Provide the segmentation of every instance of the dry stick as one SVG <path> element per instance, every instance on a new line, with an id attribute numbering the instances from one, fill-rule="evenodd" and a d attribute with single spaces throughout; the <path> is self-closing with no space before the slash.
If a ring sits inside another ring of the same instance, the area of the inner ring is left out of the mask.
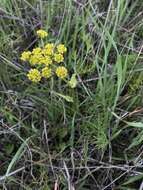
<path id="1" fill-rule="evenodd" d="M 79 75 L 76 76 L 78 76 L 78 80 L 82 85 L 84 89 L 90 98 L 92 98 L 91 94 L 90 93 L 85 85 L 83 81 Z"/>
<path id="2" fill-rule="evenodd" d="M 135 169 L 137 167 L 142 169 L 143 167 L 143 166 L 139 165 L 135 165 L 131 166 L 127 165 L 120 166 L 122 165 L 114 165 L 110 164 L 102 163 L 102 165 L 86 166 L 75 167 L 74 166 L 74 170 L 83 170 L 89 168 L 89 169 L 93 169 L 95 171 L 96 169 L 96 171 L 100 169 L 117 169 L 123 171 L 129 172 L 129 171 L 137 175 L 141 175 L 143 173 L 138 171 L 133 171 L 133 169 Z M 53 166 L 54 169 L 59 170 L 63 170 L 64 172 L 65 168 L 66 167 L 63 167 Z M 50 166 L 46 164 L 41 163 L 41 161 L 37 161 L 39 162 L 32 162 L 35 164 L 39 164 L 45 166 L 45 165 L 50 168 L 52 166 Z M 71 170 L 73 170 L 73 168 L 69 167 L 66 169 Z M 46 163 L 47 159 L 42 160 L 43 162 L 45 161 Z M 59 163 L 61 161 L 60 159 Z"/>
<path id="3" fill-rule="evenodd" d="M 142 12 L 138 13 L 139 14 L 132 19 L 131 20 L 128 24 L 129 27 L 130 23 L 131 25 L 133 21 L 137 19 L 137 18 L 143 14 L 143 10 Z"/>
<path id="4" fill-rule="evenodd" d="M 135 161 L 133 162 L 138 163 L 140 159 L 143 154 L 143 151 L 142 151 L 135 160 Z"/>
<path id="5" fill-rule="evenodd" d="M 48 139 L 46 125 L 46 121 L 44 120 L 43 124 L 44 122 L 44 132 L 47 146 L 48 153 L 50 164 L 54 177 L 55 177 L 54 168 L 52 162 L 52 160 L 49 147 Z"/>
<path id="6" fill-rule="evenodd" d="M 54 186 L 54 190 L 58 190 L 59 189 L 58 186 L 58 180 L 56 180 Z"/>
<path id="7" fill-rule="evenodd" d="M 141 53 L 139 52 L 141 51 L 134 49 L 136 48 L 132 48 L 120 43 L 117 43 L 118 45 L 132 51 L 138 53 L 139 53 L 141 54 L 139 55 L 143 55 L 142 51 Z"/>
<path id="8" fill-rule="evenodd" d="M 75 190 L 74 186 L 71 184 L 71 180 L 69 172 L 65 162 L 63 161 L 65 171 L 66 171 L 67 180 L 68 184 L 68 190 Z"/>
<path id="9" fill-rule="evenodd" d="M 139 190 L 143 190 L 143 181 L 140 186 Z"/>
<path id="10" fill-rule="evenodd" d="M 118 180 L 127 173 L 129 172 L 127 171 L 125 172 L 118 177 L 109 184 L 100 190 L 104 190 L 111 186 L 112 184 Z"/>
<path id="11" fill-rule="evenodd" d="M 118 177 L 109 184 L 102 189 L 103 190 L 107 189 L 109 187 L 123 176 L 127 173 L 132 172 L 132 168 L 134 168 L 138 166 L 133 166 L 135 167 L 130 168 Z M 143 183 L 142 183 L 139 190 L 143 190 Z M 140 174 L 142 174 L 141 172 Z M 133 172 L 134 172 L 134 171 L 133 170 Z"/>
<path id="12" fill-rule="evenodd" d="M 5 61 L 8 65 L 13 67 L 14 68 L 18 71 L 21 71 L 21 68 L 18 66 L 17 66 L 12 62 L 4 57 L 2 53 L 0 53 L 0 58 Z"/>

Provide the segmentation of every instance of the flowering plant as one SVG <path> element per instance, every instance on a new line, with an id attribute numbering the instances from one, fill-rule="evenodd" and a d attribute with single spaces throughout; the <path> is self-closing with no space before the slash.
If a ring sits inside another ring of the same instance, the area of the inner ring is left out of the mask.
<path id="1" fill-rule="evenodd" d="M 67 51 L 67 49 L 64 44 L 60 44 L 48 43 L 44 44 L 43 38 L 46 38 L 48 35 L 48 33 L 44 30 L 41 29 L 37 31 L 37 36 L 41 39 L 41 43 L 42 42 L 40 46 L 35 48 L 31 51 L 24 51 L 21 55 L 20 59 L 25 62 L 29 62 L 31 69 L 28 71 L 27 76 L 29 80 L 35 83 L 37 83 L 41 81 L 43 77 L 44 78 L 47 79 L 55 75 L 59 78 L 67 82 L 70 87 L 73 88 L 75 87 L 77 83 L 75 80 L 75 73 L 74 76 L 74 85 L 73 82 L 73 76 L 72 76 L 70 81 L 67 81 L 68 73 L 68 71 L 66 67 L 61 64 L 64 62 L 64 55 Z"/>

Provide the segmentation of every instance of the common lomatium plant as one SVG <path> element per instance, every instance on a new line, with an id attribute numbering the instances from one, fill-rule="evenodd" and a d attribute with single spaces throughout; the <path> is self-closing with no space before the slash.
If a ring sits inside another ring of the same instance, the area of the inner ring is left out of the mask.
<path id="1" fill-rule="evenodd" d="M 61 64 L 64 62 L 64 58 L 65 54 L 67 51 L 67 49 L 64 44 L 60 44 L 48 43 L 45 44 L 43 39 L 48 37 L 48 33 L 44 30 L 41 29 L 37 31 L 37 35 L 40 39 L 41 40 L 41 44 L 40 46 L 35 48 L 31 51 L 24 51 L 21 55 L 20 59 L 25 62 L 29 62 L 31 69 L 28 71 L 27 76 L 29 80 L 35 83 L 41 82 L 42 78 L 48 79 L 54 76 L 55 75 L 59 78 L 63 80 L 68 83 L 68 84 L 71 88 L 75 88 L 77 83 L 75 76 L 75 74 L 73 74 L 70 81 L 68 81 L 68 71 L 66 67 Z"/>

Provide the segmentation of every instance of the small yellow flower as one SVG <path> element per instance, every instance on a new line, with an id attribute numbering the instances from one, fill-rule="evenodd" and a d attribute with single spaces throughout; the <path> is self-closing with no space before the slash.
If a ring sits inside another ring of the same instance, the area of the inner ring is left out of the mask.
<path id="1" fill-rule="evenodd" d="M 47 43 L 45 46 L 46 49 L 54 49 L 54 44 L 52 43 Z"/>
<path id="2" fill-rule="evenodd" d="M 37 56 L 31 56 L 30 60 L 29 61 L 31 65 L 34 65 L 38 63 L 39 59 Z"/>
<path id="3" fill-rule="evenodd" d="M 64 58 L 62 54 L 56 53 L 55 52 L 54 57 L 55 62 L 59 63 L 64 61 Z"/>
<path id="4" fill-rule="evenodd" d="M 53 49 L 43 49 L 42 53 L 46 56 L 50 56 L 53 55 L 54 52 Z"/>
<path id="5" fill-rule="evenodd" d="M 34 48 L 32 52 L 33 54 L 37 54 L 41 53 L 42 49 L 38 47 L 39 48 Z"/>
<path id="6" fill-rule="evenodd" d="M 44 55 L 53 55 L 54 51 L 54 44 L 53 43 L 49 43 L 45 45 L 43 52 Z"/>
<path id="7" fill-rule="evenodd" d="M 24 51 L 21 55 L 20 59 L 23 61 L 28 61 L 31 55 L 31 52 L 29 51 Z"/>
<path id="8" fill-rule="evenodd" d="M 57 49 L 58 53 L 62 54 L 66 52 L 67 50 L 67 49 L 64 44 L 59 44 L 57 47 Z"/>
<path id="9" fill-rule="evenodd" d="M 48 33 L 44 30 L 41 29 L 37 31 L 37 36 L 41 38 L 44 38 L 48 36 Z"/>
<path id="10" fill-rule="evenodd" d="M 27 75 L 28 79 L 31 80 L 31 81 L 36 83 L 40 81 L 41 80 L 41 76 L 40 72 L 36 69 L 30 69 Z"/>
<path id="11" fill-rule="evenodd" d="M 31 65 L 41 64 L 40 63 L 40 61 L 43 57 L 41 53 L 37 53 L 39 54 L 35 54 L 30 57 L 29 61 Z"/>
<path id="12" fill-rule="evenodd" d="M 42 77 L 46 78 L 50 78 L 52 74 L 52 70 L 50 68 L 46 67 L 42 69 Z"/>
<path id="13" fill-rule="evenodd" d="M 48 56 L 44 56 L 40 58 L 39 63 L 41 64 L 45 64 L 47 66 L 51 64 L 52 64 L 52 59 Z"/>
<path id="14" fill-rule="evenodd" d="M 63 79 L 67 77 L 68 73 L 67 69 L 63 66 L 59 66 L 61 67 L 57 67 L 56 71 L 56 75 L 60 78 Z"/>

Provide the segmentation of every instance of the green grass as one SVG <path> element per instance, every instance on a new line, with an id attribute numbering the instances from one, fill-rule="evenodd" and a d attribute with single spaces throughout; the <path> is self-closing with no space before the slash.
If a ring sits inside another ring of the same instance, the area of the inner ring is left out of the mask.
<path id="1" fill-rule="evenodd" d="M 143 181 L 142 160 L 143 124 L 142 109 L 143 83 L 142 74 L 143 68 L 142 64 L 143 60 L 142 39 L 143 34 L 142 13 L 143 3 L 139 0 L 132 1 L 120 0 L 111 1 L 79 0 L 51 0 L 47 1 L 41 0 L 0 0 L 0 7 L 0 120 L 0 164 L 1 168 L 0 175 L 0 189 L 17 189 L 32 190 L 36 189 L 45 190 L 57 189 L 68 190 L 91 190 L 95 189 L 99 190 L 110 189 L 119 190 L 123 189 L 130 190 L 141 190 Z M 31 49 L 38 44 L 36 33 L 38 28 L 43 28 L 49 31 L 49 40 L 52 42 L 61 42 L 65 44 L 68 49 L 66 57 L 65 64 L 69 71 L 77 74 L 78 84 L 75 89 L 70 89 L 62 82 L 57 79 L 43 83 L 34 85 L 26 78 L 27 66 L 21 62 L 19 58 L 22 51 Z M 73 100 L 73 102 L 66 101 L 70 96 Z"/>

